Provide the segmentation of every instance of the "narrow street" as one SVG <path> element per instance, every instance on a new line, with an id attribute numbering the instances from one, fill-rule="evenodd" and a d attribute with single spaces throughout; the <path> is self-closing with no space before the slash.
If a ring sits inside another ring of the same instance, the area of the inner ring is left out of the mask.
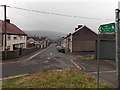
<path id="1" fill-rule="evenodd" d="M 70 56 L 67 55 L 63 53 L 59 53 L 56 48 L 55 44 L 50 45 L 44 52 L 43 52 L 32 59 L 27 61 L 12 63 L 7 63 L 2 65 L 2 76 L 3 78 L 6 77 L 14 76 L 24 74 L 28 74 L 43 70 L 49 70 L 64 69 L 70 69 L 74 68 L 74 66 L 71 62 L 70 60 Z"/>

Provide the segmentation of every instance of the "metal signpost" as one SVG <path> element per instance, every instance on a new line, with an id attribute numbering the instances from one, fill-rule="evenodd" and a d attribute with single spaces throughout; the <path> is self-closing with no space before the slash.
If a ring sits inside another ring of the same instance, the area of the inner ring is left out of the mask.
<path id="1" fill-rule="evenodd" d="M 99 89 L 99 74 L 100 64 L 99 59 L 100 61 L 100 38 L 98 33 L 97 44 L 97 89 Z M 116 31 L 115 27 L 115 23 L 110 23 L 108 24 L 100 25 L 99 29 L 98 27 L 99 32 L 103 33 L 104 32 L 115 32 Z"/>
<path id="2" fill-rule="evenodd" d="M 99 65 L 100 67 L 99 62 L 99 53 L 100 49 L 99 51 L 100 46 L 99 48 L 100 44 L 100 40 L 99 35 L 98 33 L 97 42 L 97 81 L 96 86 L 97 84 L 97 90 L 99 90 L 99 67 L 100 69 Z"/>
<path id="3" fill-rule="evenodd" d="M 117 75 L 117 88 L 120 88 L 120 33 L 119 24 L 120 18 L 119 20 L 120 17 L 119 16 L 120 10 L 118 9 L 116 9 L 116 30 L 117 28 L 116 33 L 116 61 Z"/>

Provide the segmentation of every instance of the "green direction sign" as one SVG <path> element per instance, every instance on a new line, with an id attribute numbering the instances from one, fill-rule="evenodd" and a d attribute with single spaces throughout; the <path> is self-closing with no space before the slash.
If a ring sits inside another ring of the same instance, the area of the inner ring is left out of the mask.
<path id="1" fill-rule="evenodd" d="M 99 29 L 98 27 L 99 32 L 115 32 L 116 31 L 115 28 L 115 23 L 111 23 L 111 24 L 100 25 Z"/>

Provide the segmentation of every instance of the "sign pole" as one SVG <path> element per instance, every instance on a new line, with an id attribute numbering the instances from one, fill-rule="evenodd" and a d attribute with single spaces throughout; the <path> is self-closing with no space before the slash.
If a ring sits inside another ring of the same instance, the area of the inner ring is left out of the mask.
<path id="1" fill-rule="evenodd" d="M 119 23 L 119 19 L 120 21 L 119 16 L 120 10 L 118 9 L 116 9 L 116 61 L 117 75 L 117 88 L 120 88 L 120 34 Z"/>
<path id="2" fill-rule="evenodd" d="M 96 84 L 97 90 L 99 90 L 99 70 L 100 66 L 99 59 L 99 53 L 100 55 L 99 51 L 100 52 L 99 48 L 100 50 L 100 39 L 99 34 L 98 32 L 97 43 L 97 83 Z"/>

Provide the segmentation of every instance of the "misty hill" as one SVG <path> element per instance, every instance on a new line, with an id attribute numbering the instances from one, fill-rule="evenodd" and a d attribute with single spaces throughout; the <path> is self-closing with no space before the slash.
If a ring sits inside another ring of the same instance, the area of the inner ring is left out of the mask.
<path id="1" fill-rule="evenodd" d="M 24 31 L 26 32 L 28 36 L 46 36 L 52 39 L 56 39 L 60 37 L 66 36 L 68 34 L 64 33 L 55 31 L 41 30 L 34 30 L 32 31 Z"/>

